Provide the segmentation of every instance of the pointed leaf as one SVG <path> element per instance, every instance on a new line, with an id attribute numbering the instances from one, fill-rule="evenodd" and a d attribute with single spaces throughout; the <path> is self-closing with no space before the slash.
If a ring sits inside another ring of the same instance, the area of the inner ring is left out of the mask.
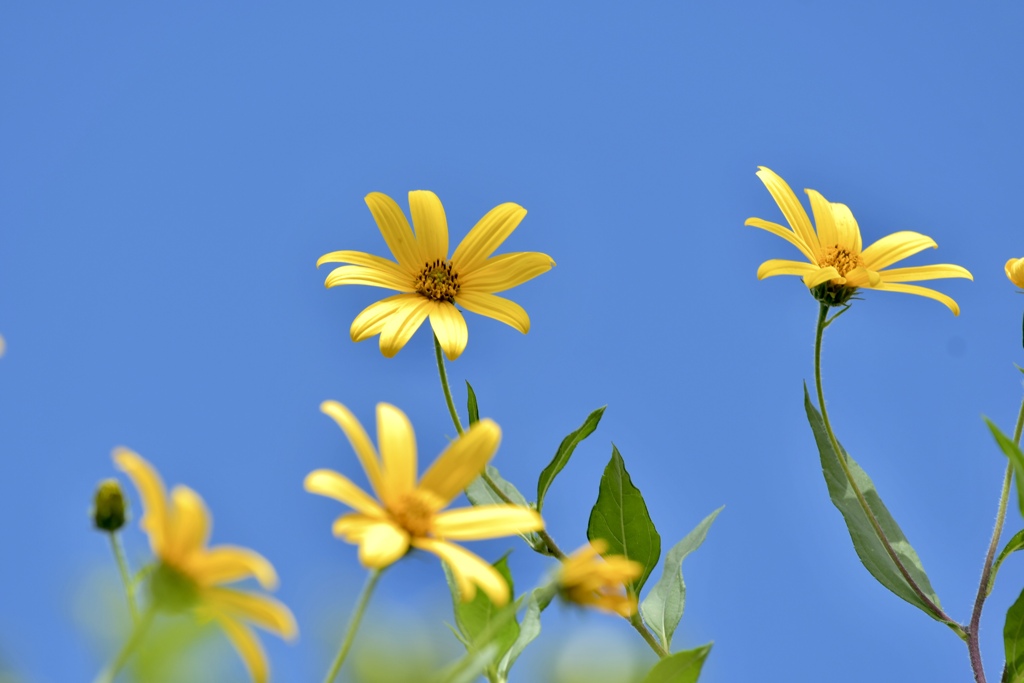
<path id="1" fill-rule="evenodd" d="M 1018 498 L 1018 504 L 1021 514 L 1024 515 L 1024 487 L 1022 487 L 1022 481 L 1024 481 L 1024 455 L 1018 445 L 1011 439 L 1003 434 L 999 428 L 987 418 L 984 418 L 997 443 L 1002 451 L 1009 459 L 1013 467 L 1016 479 Z"/>
<path id="2" fill-rule="evenodd" d="M 696 683 L 698 679 L 705 661 L 712 647 L 712 643 L 693 649 L 672 654 L 662 659 L 655 665 L 644 679 L 642 683 Z"/>
<path id="3" fill-rule="evenodd" d="M 495 493 L 482 477 L 478 477 L 467 488 L 465 492 L 472 505 L 505 504 L 507 502 Z M 503 478 L 495 467 L 488 465 L 485 470 L 490 478 L 513 504 L 531 507 L 524 497 L 515 486 Z M 546 543 L 534 532 L 529 532 L 520 536 L 529 544 L 533 550 L 543 554 L 548 554 Z"/>
<path id="4" fill-rule="evenodd" d="M 559 446 L 553 459 L 541 473 L 538 480 L 537 511 L 541 511 L 544 498 L 553 480 L 568 462 L 577 445 L 596 429 L 605 410 L 606 405 L 592 412 L 586 419 L 582 425 L 564 438 Z"/>
<path id="5" fill-rule="evenodd" d="M 519 635 L 519 627 L 515 619 L 514 610 L 511 615 L 504 614 L 506 607 L 497 607 L 482 590 L 478 590 L 473 599 L 469 601 L 463 601 L 449 568 L 445 563 L 445 570 L 453 600 L 454 613 L 457 626 L 465 639 L 477 649 L 489 644 L 497 645 L 496 658 L 507 652 Z M 506 555 L 493 564 L 508 586 L 511 594 L 515 594 L 512 579 L 508 568 Z"/>
<path id="6" fill-rule="evenodd" d="M 1012 683 L 1024 683 L 1024 593 L 1023 591 L 1007 612 L 1004 628 L 1004 643 L 1006 663 L 1003 680 Z"/>
<path id="7" fill-rule="evenodd" d="M 637 596 L 658 561 L 661 547 L 660 537 L 651 519 L 645 502 L 640 492 L 632 483 L 621 456 L 613 444 L 613 453 L 600 481 L 598 498 L 591 512 L 587 534 L 589 540 L 604 539 L 608 546 L 605 555 L 622 555 L 641 564 L 644 573 L 630 585 Z"/>
<path id="8" fill-rule="evenodd" d="M 863 565 L 881 584 L 900 597 L 941 621 L 915 591 L 896 565 L 886 548 L 887 543 L 916 584 L 935 606 L 939 606 L 939 600 L 933 589 L 917 554 L 885 506 L 868 475 L 840 446 L 841 454 L 835 452 L 821 416 L 811 402 L 805 385 L 805 410 L 820 453 L 821 464 L 831 500 L 843 515 L 856 551 Z M 863 507 L 857 495 L 858 489 L 866 502 L 869 513 Z M 872 521 L 873 517 L 883 533 L 880 537 Z M 843 458 L 850 473 L 848 477 L 839 458 Z"/>
<path id="9" fill-rule="evenodd" d="M 545 588 L 537 588 L 530 592 L 527 599 L 527 607 L 520 624 L 517 638 L 499 662 L 497 671 L 499 680 L 506 680 L 512 666 L 526 647 L 539 635 L 541 629 L 540 614 L 550 601 L 551 597 L 550 590 Z"/>
<path id="10" fill-rule="evenodd" d="M 986 595 L 990 595 L 994 585 L 996 575 L 1003 561 L 1012 553 L 1024 548 L 1024 529 L 1016 533 L 1007 543 L 999 554 L 992 567 L 987 588 Z"/>
<path id="11" fill-rule="evenodd" d="M 478 421 L 479 421 L 479 409 L 476 395 L 468 380 L 466 381 L 467 391 L 468 417 L 470 427 Z"/>
<path id="12" fill-rule="evenodd" d="M 681 570 L 682 561 L 703 543 L 711 525 L 724 506 L 714 511 L 680 541 L 668 551 L 664 559 L 662 575 L 639 607 L 644 621 L 656 635 L 665 649 L 670 651 L 672 637 L 684 613 L 686 589 Z"/>

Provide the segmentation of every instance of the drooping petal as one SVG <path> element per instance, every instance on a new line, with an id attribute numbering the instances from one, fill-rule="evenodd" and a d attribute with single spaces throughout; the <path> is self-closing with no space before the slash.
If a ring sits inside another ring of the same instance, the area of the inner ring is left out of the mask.
<path id="1" fill-rule="evenodd" d="M 364 266 L 347 265 L 336 268 L 330 272 L 325 281 L 325 287 L 329 288 L 342 285 L 364 285 L 396 290 L 402 292 L 413 292 L 412 280 L 408 275 L 396 273 L 392 270 L 387 270 Z"/>
<path id="2" fill-rule="evenodd" d="M 932 265 L 899 268 L 880 271 L 881 281 L 891 283 L 950 278 L 963 278 L 973 280 L 972 274 L 964 268 L 953 264 L 936 264 Z"/>
<path id="3" fill-rule="evenodd" d="M 878 272 L 862 267 L 858 267 L 846 273 L 845 278 L 847 287 L 873 287 L 883 280 Z"/>
<path id="4" fill-rule="evenodd" d="M 424 474 L 419 483 L 419 488 L 433 492 L 439 499 L 441 509 L 453 499 L 477 477 L 495 454 L 501 439 L 501 429 L 491 420 L 486 418 L 477 422 L 447 447 Z"/>
<path id="5" fill-rule="evenodd" d="M 474 291 L 493 293 L 504 291 L 519 285 L 550 270 L 555 264 L 549 255 L 537 252 L 517 252 L 504 254 L 488 259 L 480 268 L 460 275 L 461 291 Z"/>
<path id="6" fill-rule="evenodd" d="M 854 254 L 862 253 L 862 237 L 857 223 L 850 209 L 845 204 L 832 202 L 831 208 L 837 236 L 837 241 L 839 245 Z M 870 263 L 868 267 L 874 267 Z"/>
<path id="7" fill-rule="evenodd" d="M 163 558 L 175 564 L 179 561 L 186 561 L 189 556 L 205 548 L 209 538 L 211 528 L 210 515 L 201 497 L 188 486 L 178 485 L 171 491 L 171 503 L 168 515 L 168 534 Z"/>
<path id="8" fill-rule="evenodd" d="M 825 282 L 833 280 L 841 280 L 836 284 L 843 284 L 846 280 L 841 277 L 835 267 L 831 266 L 827 266 L 819 269 L 812 273 L 805 274 L 803 277 L 803 282 L 809 289 L 817 286 Z"/>
<path id="9" fill-rule="evenodd" d="M 1024 258 L 1011 258 L 1006 263 L 1004 267 L 1006 275 L 1010 279 L 1012 283 L 1019 287 L 1024 288 Z"/>
<path id="10" fill-rule="evenodd" d="M 876 241 L 862 252 L 861 257 L 866 267 L 879 271 L 892 264 L 915 254 L 927 248 L 937 248 L 936 242 L 928 236 L 913 231 L 900 231 L 886 236 Z"/>
<path id="11" fill-rule="evenodd" d="M 460 274 L 472 272 L 481 266 L 486 260 L 514 230 L 526 215 L 526 209 L 514 203 L 505 203 L 491 209 L 469 232 L 456 249 L 451 260 L 454 270 Z"/>
<path id="12" fill-rule="evenodd" d="M 833 210 L 829 202 L 818 192 L 812 189 L 804 189 L 810 201 L 820 245 L 824 248 L 833 245 L 840 244 L 836 227 L 833 217 Z"/>
<path id="13" fill-rule="evenodd" d="M 418 297 L 406 301 L 391 315 L 381 331 L 379 343 L 382 354 L 389 358 L 394 357 L 404 346 L 426 318 L 433 302 L 425 297 Z"/>
<path id="14" fill-rule="evenodd" d="M 757 274 L 758 280 L 779 275 L 797 275 L 802 276 L 813 273 L 817 273 L 820 269 L 817 265 L 806 262 L 778 259 L 771 259 L 761 264 L 758 269 Z"/>
<path id="15" fill-rule="evenodd" d="M 148 462 L 135 452 L 123 447 L 114 449 L 112 456 L 118 468 L 127 474 L 140 494 L 144 514 L 140 521 L 140 527 L 148 534 L 153 552 L 159 557 L 164 549 L 167 532 L 167 503 L 164 485 L 158 473 Z"/>
<path id="16" fill-rule="evenodd" d="M 261 594 L 220 587 L 202 589 L 201 599 L 205 606 L 227 616 L 244 620 L 287 639 L 295 638 L 298 629 L 293 615 L 284 604 L 273 598 Z"/>
<path id="17" fill-rule="evenodd" d="M 380 518 L 385 517 L 385 512 L 380 504 L 350 480 L 337 472 L 325 469 L 318 469 L 307 475 L 304 481 L 304 487 L 307 492 L 332 498 L 368 516 Z"/>
<path id="18" fill-rule="evenodd" d="M 438 537 L 456 540 L 479 540 L 506 536 L 544 529 L 544 521 L 538 512 L 528 507 L 497 504 L 495 505 L 483 505 L 437 513 L 434 518 L 434 531 Z"/>
<path id="19" fill-rule="evenodd" d="M 476 555 L 457 545 L 435 539 L 417 538 L 412 541 L 414 547 L 433 553 L 442 559 L 450 568 L 458 586 L 462 601 L 472 600 L 478 587 L 484 591 L 495 605 L 501 606 L 507 604 L 510 596 L 507 584 L 495 568 Z"/>
<path id="20" fill-rule="evenodd" d="M 469 311 L 492 318 L 504 323 L 525 334 L 529 332 L 530 326 L 529 316 L 521 306 L 510 300 L 495 295 L 478 292 L 461 292 L 455 296 L 456 303 Z"/>
<path id="21" fill-rule="evenodd" d="M 410 491 L 415 487 L 417 471 L 417 449 L 413 427 L 405 414 L 395 406 L 385 403 L 378 403 L 377 410 L 378 445 L 381 454 L 383 479 L 385 483 L 385 501 L 390 501 Z"/>
<path id="22" fill-rule="evenodd" d="M 368 527 L 359 537 L 359 560 L 364 567 L 379 569 L 387 567 L 405 555 L 408 550 L 410 541 L 409 534 L 390 522 L 381 522 Z"/>
<path id="23" fill-rule="evenodd" d="M 750 217 L 745 221 L 745 225 L 759 228 L 784 239 L 800 250 L 810 263 L 816 264 L 817 260 L 808 246 L 804 244 L 796 234 L 791 230 L 779 224 L 754 217 Z"/>
<path id="24" fill-rule="evenodd" d="M 421 299 L 419 294 L 397 294 L 373 303 L 357 315 L 350 328 L 350 334 L 353 341 L 358 342 L 381 333 L 393 314 L 410 303 Z"/>
<path id="25" fill-rule="evenodd" d="M 257 635 L 248 627 L 237 619 L 217 614 L 217 621 L 243 661 L 251 676 L 253 683 L 267 683 L 269 679 L 269 665 L 264 651 Z"/>
<path id="26" fill-rule="evenodd" d="M 876 291 L 884 291 L 899 292 L 918 295 L 933 299 L 942 303 L 948 307 L 955 315 L 959 316 L 959 308 L 955 301 L 950 297 L 937 291 L 932 289 L 914 285 L 888 283 L 883 282 L 872 288 Z"/>
<path id="27" fill-rule="evenodd" d="M 437 260 L 446 260 L 448 252 L 448 229 L 443 205 L 435 194 L 429 191 L 418 190 L 409 192 L 409 201 L 412 220 L 416 236 L 420 246 L 420 251 L 428 263 Z"/>
<path id="28" fill-rule="evenodd" d="M 353 448 L 375 493 L 380 498 L 383 485 L 378 456 L 368 436 L 362 426 L 352 413 L 343 405 L 335 401 L 328 400 L 323 402 L 320 407 L 321 411 L 333 419 L 342 429 Z"/>
<path id="29" fill-rule="evenodd" d="M 457 310 L 455 306 L 447 302 L 436 302 L 429 314 L 431 326 L 447 358 L 451 361 L 456 360 L 464 350 L 468 342 L 468 329 L 462 313 Z"/>
<path id="30" fill-rule="evenodd" d="M 389 248 L 400 266 L 411 274 L 417 272 L 427 261 L 403 212 L 395 201 L 383 193 L 372 192 L 364 198 Z"/>
<path id="31" fill-rule="evenodd" d="M 813 261 L 817 263 L 819 259 L 820 249 L 819 243 L 810 220 L 805 210 L 797 197 L 790 187 L 782 178 L 766 167 L 761 166 L 756 174 L 767 188 L 797 236 L 808 248 L 811 253 Z"/>
<path id="32" fill-rule="evenodd" d="M 254 576 L 263 588 L 270 590 L 277 588 L 278 578 L 272 564 L 260 554 L 247 548 L 227 545 L 220 545 L 196 555 L 190 559 L 186 570 L 197 582 L 205 586 L 211 586 L 230 583 Z"/>

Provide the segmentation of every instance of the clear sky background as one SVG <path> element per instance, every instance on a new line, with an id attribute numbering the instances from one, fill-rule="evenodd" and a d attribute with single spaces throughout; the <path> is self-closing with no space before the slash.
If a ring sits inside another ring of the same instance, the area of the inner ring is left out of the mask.
<path id="1" fill-rule="evenodd" d="M 958 263 L 976 278 L 936 283 L 962 305 L 959 319 L 934 300 L 870 291 L 825 336 L 825 387 L 837 434 L 870 475 L 919 554 L 948 613 L 968 620 L 1006 462 L 982 424 L 982 413 L 1011 431 L 1021 397 L 1021 316 L 1024 300 L 1002 274 L 1006 258 L 1024 255 L 1019 209 L 1024 143 L 1021 133 L 1024 7 L 1017 3 L 782 3 L 6 3 L 0 10 L 0 327 L 8 345 L 0 374 L 0 656 L 33 683 L 91 679 L 109 653 L 87 629 L 107 619 L 88 608 L 91 576 L 115 577 L 107 545 L 89 526 L 87 511 L 95 482 L 114 474 L 109 451 L 123 443 L 154 462 L 169 483 L 187 483 L 203 495 L 215 516 L 214 541 L 252 546 L 274 561 L 303 633 L 295 645 L 264 637 L 278 681 L 319 680 L 363 576 L 354 549 L 329 535 L 339 504 L 302 492 L 305 473 L 326 466 L 362 478 L 348 443 L 317 405 L 328 397 L 345 403 L 372 429 L 375 403 L 390 401 L 409 413 L 426 462 L 452 437 L 425 328 L 392 360 L 347 335 L 352 318 L 383 291 L 351 286 L 326 291 L 315 259 L 337 248 L 387 253 L 362 197 L 381 190 L 405 205 L 409 189 L 433 189 L 445 204 L 453 246 L 490 207 L 513 200 L 530 212 L 502 250 L 548 252 L 558 267 L 510 293 L 533 318 L 529 335 L 469 313 L 470 345 L 449 369 L 457 390 L 467 378 L 505 434 L 495 464 L 528 494 L 563 436 L 597 406 L 609 405 L 604 420 L 556 482 L 545 510 L 551 532 L 567 547 L 582 545 L 599 478 L 615 441 L 668 547 L 716 508 L 725 505 L 704 546 L 684 563 L 689 600 L 676 647 L 716 642 L 701 681 L 967 681 L 967 649 L 950 631 L 883 589 L 862 568 L 827 493 L 802 404 L 802 382 L 810 380 L 816 304 L 796 277 L 756 281 L 756 267 L 768 258 L 799 258 L 795 248 L 742 222 L 782 218 L 754 171 L 767 164 L 799 191 L 809 186 L 853 208 L 867 243 L 896 230 L 918 230 L 940 244 L 908 263 Z M 433 558 L 419 558 L 386 575 L 368 619 L 397 629 L 409 611 L 435 609 L 449 619 L 443 574 Z M 981 641 L 991 680 L 1000 674 L 1003 614 L 1024 585 L 1024 562 L 1011 557 L 986 608 Z M 622 620 L 551 608 L 543 627 L 558 642 L 572 630 L 642 646 Z M 472 545 L 491 560 L 509 548 L 521 586 L 530 586 L 549 566 L 514 539 Z M 134 528 L 125 538 L 134 562 L 145 557 L 145 538 Z M 543 646 L 524 665 L 520 680 L 543 661 Z M 1006 537 L 1023 524 L 1011 506 Z"/>

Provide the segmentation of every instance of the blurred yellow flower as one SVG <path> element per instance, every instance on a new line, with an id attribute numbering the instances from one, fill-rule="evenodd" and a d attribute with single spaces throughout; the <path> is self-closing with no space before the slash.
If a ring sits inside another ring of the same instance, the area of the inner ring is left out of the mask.
<path id="1" fill-rule="evenodd" d="M 1015 285 L 1024 289 L 1024 258 L 1019 258 L 1015 259 L 1011 258 L 1005 265 L 1005 271 L 1007 276 Z"/>
<path id="2" fill-rule="evenodd" d="M 359 559 L 366 568 L 383 569 L 401 558 L 413 547 L 433 553 L 450 566 L 463 600 L 473 599 L 478 585 L 496 605 L 505 605 L 510 597 L 506 582 L 492 566 L 474 554 L 449 541 L 482 540 L 544 529 L 543 519 L 533 508 L 511 505 L 482 505 L 471 508 L 443 511 L 459 493 L 480 475 L 497 450 L 501 435 L 500 427 L 489 419 L 480 420 L 448 446 L 417 482 L 417 449 L 412 425 L 401 410 L 384 402 L 377 405 L 379 456 L 363 427 L 347 408 L 333 400 L 322 403 L 321 410 L 337 422 L 345 433 L 365 471 L 376 500 L 343 475 L 323 468 L 310 473 L 305 480 L 306 491 L 336 499 L 357 511 L 340 516 L 333 524 L 333 534 L 352 544 L 359 544 Z"/>
<path id="3" fill-rule="evenodd" d="M 267 591 L 276 588 L 277 578 L 274 568 L 264 557 L 247 548 L 224 545 L 207 548 L 211 527 L 210 515 L 201 497 L 187 486 L 176 486 L 168 497 L 159 474 L 145 459 L 127 448 L 117 448 L 112 455 L 117 466 L 128 475 L 139 492 L 144 513 L 139 526 L 148 534 L 152 550 L 159 562 L 150 576 L 150 587 L 155 606 L 173 611 L 191 608 L 201 615 L 217 622 L 239 653 L 256 683 L 264 683 L 268 680 L 269 666 L 259 640 L 246 621 L 288 639 L 296 637 L 297 628 L 293 615 L 283 604 L 265 595 L 222 587 L 226 584 L 254 576 Z"/>
<path id="4" fill-rule="evenodd" d="M 643 570 L 641 565 L 620 555 L 601 556 L 607 549 L 607 543 L 601 539 L 596 539 L 564 559 L 557 578 L 562 595 L 571 602 L 609 612 L 628 618 L 637 612 L 637 596 L 626 589 L 626 584 L 638 578 Z"/>
<path id="5" fill-rule="evenodd" d="M 757 174 L 773 197 L 792 229 L 758 218 L 749 218 L 745 224 L 763 229 L 788 241 L 807 258 L 807 262 L 775 259 L 762 263 L 757 274 L 759 279 L 777 275 L 799 275 L 818 300 L 829 305 L 843 305 L 861 287 L 877 290 L 910 293 L 934 299 L 946 305 L 956 316 L 960 313 L 954 299 L 932 289 L 902 283 L 939 278 L 973 278 L 970 272 L 960 266 L 943 264 L 886 269 L 890 265 L 930 247 L 937 248 L 937 244 L 929 237 L 912 231 L 900 231 L 882 238 L 863 250 L 859 226 L 847 205 L 828 201 L 816 190 L 806 189 L 816 224 L 816 230 L 799 200 L 784 180 L 768 168 L 760 166 Z"/>
<path id="6" fill-rule="evenodd" d="M 525 334 L 530 328 L 529 316 L 520 305 L 494 294 L 515 287 L 549 270 L 555 264 L 549 256 L 534 251 L 490 256 L 514 230 L 526 214 L 526 210 L 515 203 L 504 203 L 490 210 L 466 236 L 449 259 L 448 229 L 444 209 L 438 197 L 430 191 L 411 191 L 408 196 L 415 234 L 398 204 L 388 196 L 377 192 L 368 194 L 365 200 L 396 262 L 360 251 L 336 251 L 321 256 L 317 263 L 343 263 L 352 264 L 335 268 L 326 278 L 325 287 L 352 284 L 361 284 L 400 291 L 365 308 L 353 321 L 350 331 L 353 341 L 358 342 L 379 334 L 380 350 L 387 357 L 393 357 L 407 342 L 427 317 L 448 359 L 453 360 L 463 352 L 468 340 L 468 331 L 462 314 L 455 306 L 504 322 Z"/>

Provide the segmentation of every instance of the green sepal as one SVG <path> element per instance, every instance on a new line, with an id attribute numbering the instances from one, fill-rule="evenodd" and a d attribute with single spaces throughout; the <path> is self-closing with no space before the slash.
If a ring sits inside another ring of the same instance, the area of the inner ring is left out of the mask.
<path id="1" fill-rule="evenodd" d="M 515 618 L 515 603 L 502 607 L 495 605 L 483 591 L 478 589 L 474 597 L 468 601 L 463 601 L 457 584 L 448 565 L 444 564 L 446 577 L 452 597 L 455 622 L 462 636 L 461 641 L 467 645 L 467 649 L 478 650 L 494 644 L 496 648 L 491 663 L 508 651 L 519 636 L 519 626 Z M 514 596 L 514 588 L 512 578 L 508 568 L 507 554 L 492 564 L 506 583 L 512 596 Z"/>
<path id="2" fill-rule="evenodd" d="M 725 506 L 714 511 L 666 553 L 661 577 L 651 589 L 639 608 L 644 621 L 657 637 L 666 651 L 670 651 L 672 637 L 684 613 L 686 593 L 686 589 L 681 570 L 683 560 L 703 543 L 712 523 Z"/>
<path id="3" fill-rule="evenodd" d="M 1007 611 L 1003 634 L 1006 664 L 1002 680 L 1011 683 L 1024 683 L 1024 590 Z"/>
<path id="4" fill-rule="evenodd" d="M 564 438 L 560 444 L 552 460 L 539 475 L 537 487 L 537 511 L 541 510 L 546 493 L 555 478 L 568 462 L 577 445 L 588 436 L 595 431 L 606 408 L 604 406 L 593 411 L 586 419 L 582 425 Z"/>
<path id="5" fill-rule="evenodd" d="M 1018 497 L 1018 506 L 1022 515 L 1024 515 L 1024 489 L 1022 489 L 1022 481 L 1024 481 L 1024 454 L 1016 443 L 1004 434 L 999 429 L 990 419 L 984 417 L 984 419 L 1001 450 L 1009 459 L 1014 471 L 1016 480 Z"/>
<path id="6" fill-rule="evenodd" d="M 621 555 L 640 564 L 643 568 L 642 574 L 629 586 L 637 596 L 658 561 L 661 547 L 661 539 L 651 519 L 642 495 L 632 482 L 619 452 L 613 443 L 612 456 L 600 480 L 598 497 L 590 515 L 587 535 L 589 540 L 603 539 L 608 545 L 604 555 Z"/>
<path id="7" fill-rule="evenodd" d="M 885 540 L 923 594 L 938 608 L 940 603 L 917 554 L 883 503 L 871 479 L 840 445 L 841 455 L 835 452 L 821 415 L 811 402 L 805 385 L 804 399 L 807 416 L 820 454 L 821 464 L 831 500 L 841 513 L 848 528 L 854 547 L 863 565 L 881 584 L 900 597 L 958 631 L 960 627 L 937 616 L 913 589 L 885 548 Z M 867 504 L 868 512 L 864 509 L 857 495 L 858 489 Z M 871 518 L 876 521 L 884 537 L 879 537 Z M 846 470 L 839 459 L 844 458 Z"/>
<path id="8" fill-rule="evenodd" d="M 995 561 L 990 572 L 988 584 L 986 590 L 986 596 L 990 595 L 994 586 L 996 575 L 1003 561 L 1012 553 L 1024 548 L 1024 529 L 1016 533 L 1006 544 Z"/>
<path id="9" fill-rule="evenodd" d="M 704 663 L 711 650 L 713 643 L 709 643 L 703 646 L 690 650 L 677 652 L 662 659 L 654 666 L 641 683 L 697 683 Z"/>
<path id="10" fill-rule="evenodd" d="M 468 380 L 466 381 L 467 393 L 467 404 L 469 427 L 479 421 L 479 409 L 476 395 Z"/>
<path id="11" fill-rule="evenodd" d="M 495 493 L 482 477 L 478 477 L 464 490 L 472 505 L 506 504 L 506 502 Z M 498 487 L 514 504 L 529 507 L 533 507 L 518 490 L 514 485 L 503 478 L 495 467 L 488 465 L 486 471 L 489 477 Z M 520 535 L 530 546 L 536 552 L 549 555 L 550 553 L 545 542 L 534 532 L 528 532 Z"/>

